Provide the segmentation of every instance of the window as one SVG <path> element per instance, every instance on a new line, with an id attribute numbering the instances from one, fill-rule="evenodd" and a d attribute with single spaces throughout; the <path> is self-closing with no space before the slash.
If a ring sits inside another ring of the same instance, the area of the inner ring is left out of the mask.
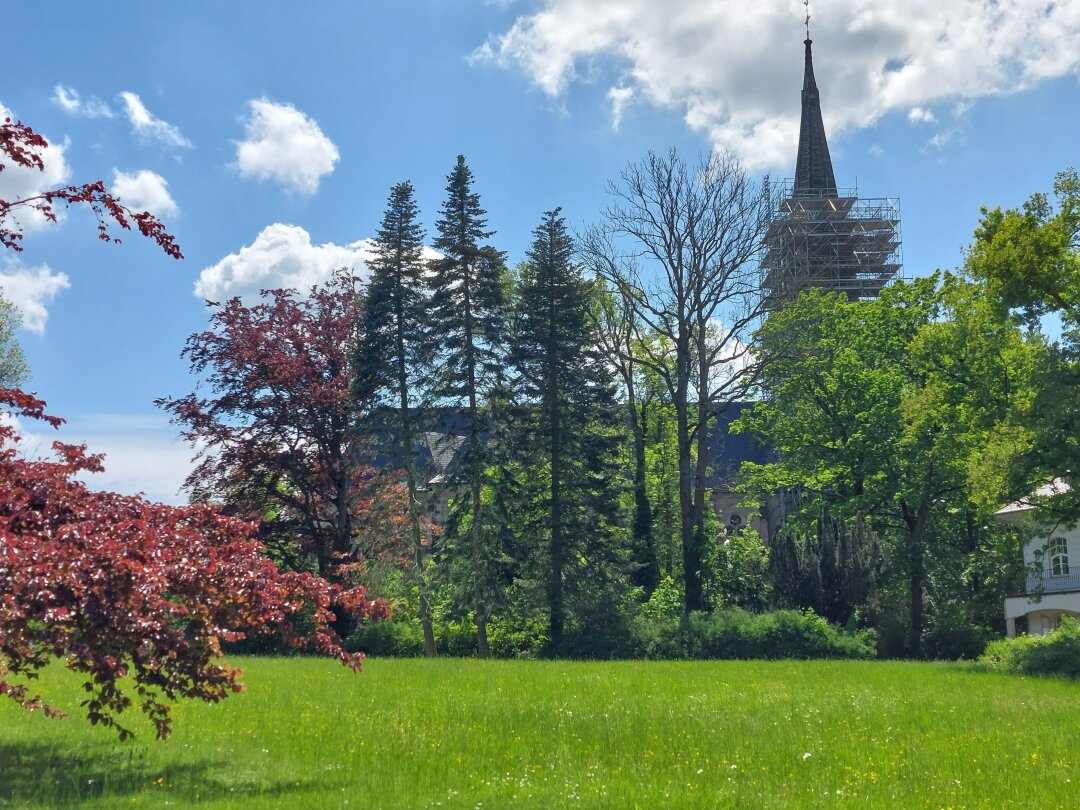
<path id="1" fill-rule="evenodd" d="M 1063 538 L 1058 537 L 1050 540 L 1048 546 L 1048 552 L 1050 563 L 1050 571 L 1052 576 L 1066 576 L 1070 574 L 1067 541 Z"/>

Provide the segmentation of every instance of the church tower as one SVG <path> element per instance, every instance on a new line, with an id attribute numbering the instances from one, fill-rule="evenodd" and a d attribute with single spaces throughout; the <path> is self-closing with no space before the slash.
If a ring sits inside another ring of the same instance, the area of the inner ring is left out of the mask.
<path id="1" fill-rule="evenodd" d="M 856 189 L 838 189 L 821 114 L 820 97 L 814 74 L 808 15 L 800 131 L 795 178 L 770 184 L 770 223 L 765 239 L 765 252 L 761 262 L 764 293 L 778 304 L 806 288 L 815 287 L 846 294 L 850 300 L 875 297 L 900 269 L 900 235 L 899 204 L 896 198 L 860 198 Z"/>

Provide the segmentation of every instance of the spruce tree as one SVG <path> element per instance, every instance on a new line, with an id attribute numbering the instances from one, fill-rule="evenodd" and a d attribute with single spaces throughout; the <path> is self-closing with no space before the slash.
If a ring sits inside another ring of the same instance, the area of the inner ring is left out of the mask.
<path id="1" fill-rule="evenodd" d="M 619 446 L 618 411 L 610 371 L 599 353 L 596 321 L 589 315 L 595 292 L 573 260 L 574 246 L 558 208 L 544 214 L 522 269 L 517 296 L 517 327 L 515 331 L 514 365 L 519 374 L 518 395 L 527 402 L 527 439 L 535 459 L 533 476 L 543 515 L 539 526 L 546 551 L 546 595 L 552 651 L 560 651 L 572 602 L 582 611 L 596 617 L 597 599 L 609 600 L 625 579 L 625 559 L 617 523 L 619 516 L 619 494 L 614 487 L 621 477 L 615 466 Z"/>
<path id="2" fill-rule="evenodd" d="M 503 253 L 484 243 L 491 235 L 478 195 L 472 191 L 472 174 L 461 154 L 447 180 L 447 197 L 440 210 L 434 247 L 443 257 L 429 263 L 429 340 L 439 348 L 428 384 L 432 401 L 462 410 L 466 439 L 446 483 L 461 493 L 454 501 L 444 540 L 452 563 L 463 574 L 456 577 L 461 601 L 473 612 L 478 634 L 478 655 L 487 656 L 487 624 L 503 590 L 496 527 L 487 519 L 483 495 L 490 458 L 484 440 L 489 432 L 489 397 L 498 387 L 505 362 L 506 306 L 506 271 Z"/>
<path id="3" fill-rule="evenodd" d="M 423 243 L 424 232 L 417 220 L 418 212 L 411 183 L 406 181 L 392 187 L 382 222 L 376 236 L 369 264 L 372 274 L 366 291 L 360 326 L 360 337 L 354 357 L 355 367 L 354 399 L 372 406 L 382 406 L 386 424 L 379 425 L 384 440 L 389 442 L 386 471 L 404 476 L 407 489 L 408 507 L 407 527 L 413 559 L 413 573 L 420 597 L 420 613 L 427 656 L 436 653 L 428 589 L 425 580 L 425 562 L 414 449 L 418 434 L 418 416 L 413 394 L 425 363 L 425 311 Z"/>

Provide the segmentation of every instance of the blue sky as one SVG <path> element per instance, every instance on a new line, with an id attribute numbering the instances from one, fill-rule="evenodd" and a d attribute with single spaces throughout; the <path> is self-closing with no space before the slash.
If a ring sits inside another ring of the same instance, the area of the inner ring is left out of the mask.
<path id="1" fill-rule="evenodd" d="M 597 220 L 606 202 L 605 184 L 649 149 L 677 147 L 689 156 L 718 147 L 734 152 L 751 172 L 782 178 L 793 174 L 802 73 L 803 5 L 799 0 L 377 0 L 311 3 L 194 1 L 167 5 L 138 2 L 18 4 L 6 10 L 5 74 L 0 84 L 0 106 L 48 137 L 47 172 L 40 177 L 0 174 L 0 197 L 8 199 L 52 182 L 104 180 L 127 201 L 156 211 L 177 237 L 187 258 L 175 263 L 148 242 L 130 234 L 121 247 L 97 242 L 90 214 L 73 209 L 54 227 L 26 220 L 25 252 L 0 257 L 0 287 L 24 309 L 23 345 L 34 375 L 30 386 L 69 422 L 62 435 L 108 453 L 101 485 L 175 502 L 190 454 L 151 403 L 157 396 L 185 394 L 194 386 L 179 353 L 187 336 L 207 325 L 200 295 L 250 294 L 261 286 L 314 282 L 332 266 L 360 260 L 355 243 L 373 233 L 392 183 L 412 180 L 429 230 L 456 154 L 466 154 L 499 246 L 518 262 L 543 211 L 560 205 L 575 228 Z M 836 0 L 811 4 L 815 65 L 838 183 L 868 196 L 901 198 L 905 273 L 910 276 L 959 265 L 982 204 L 1018 205 L 1032 192 L 1049 189 L 1055 171 L 1080 163 L 1080 1 L 913 0 L 892 5 Z"/>

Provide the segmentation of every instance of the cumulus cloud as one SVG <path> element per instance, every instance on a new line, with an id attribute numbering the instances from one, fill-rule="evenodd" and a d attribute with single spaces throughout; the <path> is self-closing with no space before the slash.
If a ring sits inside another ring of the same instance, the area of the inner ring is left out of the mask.
<path id="1" fill-rule="evenodd" d="M 162 120 L 153 115 L 145 106 L 138 95 L 129 91 L 120 92 L 120 98 L 124 104 L 126 114 L 134 132 L 141 138 L 158 140 L 169 146 L 176 148 L 192 148 L 193 144 L 177 127 Z"/>
<path id="2" fill-rule="evenodd" d="M 112 118 L 114 114 L 111 108 L 103 101 L 95 96 L 91 96 L 84 100 L 77 90 L 57 84 L 51 101 L 67 113 L 74 116 L 90 118 Z"/>
<path id="3" fill-rule="evenodd" d="M 179 212 L 179 208 L 167 190 L 168 183 L 161 175 L 149 170 L 142 170 L 132 173 L 124 172 L 114 168 L 111 192 L 117 196 L 124 205 L 136 212 L 148 211 L 159 217 L 175 217 Z"/>
<path id="4" fill-rule="evenodd" d="M 340 156 L 337 147 L 322 131 L 315 121 L 289 104 L 277 104 L 264 98 L 249 101 L 251 115 L 246 124 L 244 140 L 237 143 L 237 165 L 241 176 L 265 180 L 274 180 L 287 190 L 308 194 L 316 192 L 321 178 L 332 172 Z"/>
<path id="5" fill-rule="evenodd" d="M 55 142 L 44 136 L 49 144 L 49 148 L 39 151 L 44 163 L 44 170 L 17 166 L 6 160 L 4 169 L 0 174 L 0 198 L 9 202 L 36 196 L 45 191 L 57 188 L 69 182 L 72 171 L 66 161 L 66 144 Z M 7 216 L 17 221 L 25 232 L 39 230 L 50 223 L 38 212 L 25 206 Z M 18 117 L 0 102 L 0 121 L 9 118 L 15 121 Z M 57 217 L 63 217 L 63 207 L 55 209 Z"/>
<path id="6" fill-rule="evenodd" d="M 910 110 L 908 114 L 909 121 L 916 124 L 931 124 L 937 121 L 936 117 L 931 110 L 921 107 L 915 107 Z"/>
<path id="7" fill-rule="evenodd" d="M 342 245 L 332 243 L 312 244 L 309 233 L 300 226 L 275 223 L 263 229 L 251 244 L 243 247 L 202 271 L 195 285 L 195 294 L 201 298 L 220 301 L 239 295 L 249 302 L 256 299 L 261 289 L 291 288 L 303 291 L 328 279 L 333 270 L 343 267 L 353 268 L 357 275 L 367 275 L 366 261 L 370 253 L 369 242 L 365 240 Z"/>
<path id="8" fill-rule="evenodd" d="M 69 278 L 64 273 L 54 273 L 49 266 L 44 264 L 32 267 L 25 266 L 16 259 L 6 258 L 0 265 L 0 291 L 6 299 L 18 307 L 22 315 L 22 326 L 28 330 L 40 334 L 44 333 L 48 315 L 47 307 L 61 290 L 70 287 Z"/>
<path id="9" fill-rule="evenodd" d="M 802 66 L 802 7 L 792 0 L 666 0 L 542 0 L 539 10 L 519 16 L 509 30 L 492 38 L 473 54 L 473 60 L 520 67 L 543 91 L 557 98 L 574 82 L 589 80 L 598 66 L 615 63 L 622 86 L 635 88 L 637 97 L 658 106 L 681 110 L 689 127 L 707 133 L 717 146 L 736 153 L 749 168 L 789 167 L 797 140 Z M 905 4 L 868 3 L 863 0 L 838 0 L 814 16 L 815 70 L 830 135 L 870 125 L 889 112 L 929 108 L 940 102 L 961 103 L 984 96 L 1020 91 L 1049 78 L 1080 72 L 1080 4 L 1022 0 L 991 4 L 983 0 L 910 0 Z"/>

